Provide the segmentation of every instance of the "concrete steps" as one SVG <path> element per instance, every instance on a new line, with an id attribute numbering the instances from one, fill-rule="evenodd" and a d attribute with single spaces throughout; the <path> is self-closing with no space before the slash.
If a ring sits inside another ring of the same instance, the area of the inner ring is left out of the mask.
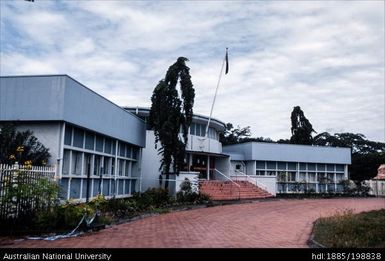
<path id="1" fill-rule="evenodd" d="M 210 181 L 200 181 L 200 192 L 209 195 L 212 200 L 227 200 L 250 199 L 257 199 L 273 197 L 271 194 L 259 187 L 258 187 L 251 183 L 246 181 L 236 181 L 239 187 L 230 181 L 223 181 L 214 180 Z"/>

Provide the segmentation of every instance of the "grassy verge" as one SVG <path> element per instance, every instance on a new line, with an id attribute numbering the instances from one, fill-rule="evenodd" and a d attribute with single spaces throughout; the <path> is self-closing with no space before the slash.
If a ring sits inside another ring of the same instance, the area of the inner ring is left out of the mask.
<path id="1" fill-rule="evenodd" d="M 364 248 L 368 247 L 383 248 L 385 247 L 385 209 L 375 211 L 365 212 L 358 214 L 353 214 L 351 210 L 339 213 L 331 217 L 323 218 L 319 219 L 314 228 L 314 240 L 327 247 L 338 248 Z"/>

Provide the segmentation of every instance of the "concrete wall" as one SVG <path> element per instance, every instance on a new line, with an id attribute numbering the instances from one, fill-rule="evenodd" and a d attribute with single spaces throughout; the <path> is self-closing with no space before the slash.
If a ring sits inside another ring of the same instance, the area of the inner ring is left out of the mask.
<path id="1" fill-rule="evenodd" d="M 84 86 L 67 75 L 55 75 L 53 76 L 28 76 L 0 77 L 0 121 L 65 121 L 96 132 L 136 145 L 143 147 L 145 144 L 145 125 L 142 120 Z"/>
<path id="2" fill-rule="evenodd" d="M 247 143 L 225 146 L 222 148 L 224 153 L 237 155 L 237 159 L 239 159 L 239 154 L 243 154 L 244 160 L 280 161 L 293 162 L 331 163 L 342 164 L 351 164 L 351 152 L 350 148 L 341 148 L 317 146 L 300 145 L 284 144 L 270 143 L 252 142 Z"/>
<path id="3" fill-rule="evenodd" d="M 275 196 L 276 194 L 276 181 L 277 181 L 275 176 L 255 176 L 255 175 L 252 177 L 256 178 L 257 181 L 257 185 L 262 188 L 265 189 L 271 194 Z"/>
<path id="4" fill-rule="evenodd" d="M 155 139 L 154 132 L 150 130 L 146 130 L 146 145 L 142 152 L 142 161 L 141 165 L 142 175 L 142 191 L 146 190 L 153 187 L 159 187 L 159 178 L 160 172 L 159 170 L 161 157 L 158 153 L 157 149 L 155 149 L 155 143 L 154 145 Z"/>
<path id="5" fill-rule="evenodd" d="M 192 151 L 198 151 L 214 153 L 222 153 L 222 144 L 218 141 L 214 139 L 209 139 L 211 138 L 204 139 L 204 137 L 201 137 L 193 135 L 188 135 L 188 143 L 186 149 Z"/>

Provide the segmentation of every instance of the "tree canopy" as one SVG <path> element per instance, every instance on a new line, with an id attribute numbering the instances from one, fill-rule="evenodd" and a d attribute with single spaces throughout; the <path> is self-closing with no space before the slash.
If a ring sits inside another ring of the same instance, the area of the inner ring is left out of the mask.
<path id="1" fill-rule="evenodd" d="M 39 166 L 47 164 L 48 160 L 50 156 L 49 149 L 39 142 L 37 138 L 33 136 L 33 132 L 29 130 L 21 132 L 16 130 L 15 124 L 5 124 L 0 127 L 0 164 L 15 164 L 16 161 L 20 164 Z"/>
<path id="2" fill-rule="evenodd" d="M 161 146 L 158 150 L 162 156 L 160 170 L 164 173 L 169 174 L 171 165 L 175 174 L 178 174 L 184 163 L 185 149 L 188 138 L 188 129 L 191 123 L 193 114 L 193 109 L 195 94 L 189 70 L 185 63 L 188 59 L 184 57 L 179 57 L 175 63 L 170 66 L 166 74 L 165 78 L 161 80 L 155 88 L 151 99 L 152 103 L 149 118 L 149 125 L 154 130 L 155 140 L 155 146 L 159 142 Z M 179 83 L 180 87 L 180 96 L 176 87 Z M 181 130 L 183 139 L 178 136 Z"/>
<path id="3" fill-rule="evenodd" d="M 305 117 L 304 113 L 301 109 L 300 106 L 295 106 L 291 114 L 291 126 L 292 124 L 291 131 L 292 135 L 289 141 L 293 144 L 298 144 L 311 145 L 312 143 L 312 132 L 315 132 L 309 120 Z"/>

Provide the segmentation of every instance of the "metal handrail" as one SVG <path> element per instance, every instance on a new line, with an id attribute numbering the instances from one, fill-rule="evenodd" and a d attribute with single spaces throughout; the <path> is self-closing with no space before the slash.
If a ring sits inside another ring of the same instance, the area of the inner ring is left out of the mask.
<path id="1" fill-rule="evenodd" d="M 238 187 L 238 199 L 240 199 L 240 190 L 241 186 L 235 182 L 229 177 L 224 174 L 215 168 L 214 170 L 227 179 Z"/>
<path id="2" fill-rule="evenodd" d="M 238 173 L 242 175 L 240 176 L 245 176 L 247 180 L 248 181 L 253 184 L 254 184 L 255 181 L 255 185 L 261 187 L 265 190 L 267 191 L 267 186 L 261 182 L 260 182 L 252 177 L 251 177 L 248 175 L 238 170 L 236 170 L 234 171 Z M 253 180 L 253 182 L 250 182 L 249 179 Z"/>

